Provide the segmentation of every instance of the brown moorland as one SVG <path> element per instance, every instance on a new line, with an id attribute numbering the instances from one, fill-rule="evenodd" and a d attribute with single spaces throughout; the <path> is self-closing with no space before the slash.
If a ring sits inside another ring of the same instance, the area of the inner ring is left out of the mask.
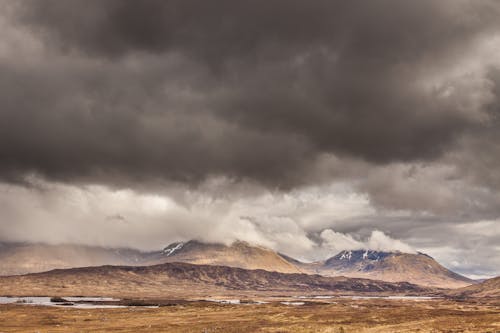
<path id="1" fill-rule="evenodd" d="M 32 296 L 39 295 L 60 296 L 93 295 L 121 297 L 172 297 L 189 298 L 213 295 L 242 294 L 281 294 L 285 295 L 311 293 L 392 294 L 409 294 L 413 295 L 434 294 L 435 290 L 403 282 L 393 283 L 373 280 L 303 274 L 289 274 L 259 270 L 249 270 L 225 266 L 197 265 L 182 263 L 168 263 L 154 266 L 106 266 L 55 270 L 43 273 L 38 273 L 19 276 L 0 277 L 0 295 Z"/>
<path id="2" fill-rule="evenodd" d="M 306 303 L 301 306 L 291 306 L 278 303 L 255 305 L 226 305 L 204 302 L 194 302 L 156 308 L 135 307 L 115 309 L 78 309 L 23 305 L 0 305 L 0 332 L 171 332 L 175 333 L 200 332 L 318 332 L 341 333 L 352 332 L 369 333 L 382 332 L 386 333 L 397 332 L 500 332 L 500 309 L 498 304 L 475 302 L 458 302 L 446 300 L 417 301 L 336 299 L 334 304 L 316 302 Z"/>

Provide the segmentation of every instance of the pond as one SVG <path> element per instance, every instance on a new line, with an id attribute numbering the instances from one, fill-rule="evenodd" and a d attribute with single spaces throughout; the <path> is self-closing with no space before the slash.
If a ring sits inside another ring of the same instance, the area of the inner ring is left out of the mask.
<path id="1" fill-rule="evenodd" d="M 0 297 L 0 304 L 12 304 L 33 305 L 37 305 L 61 307 L 82 308 L 90 309 L 101 308 L 122 308 L 127 307 L 123 305 L 111 304 L 106 304 L 102 302 L 117 302 L 121 300 L 119 299 L 102 297 L 65 297 L 61 300 L 51 301 L 51 297 Z"/>

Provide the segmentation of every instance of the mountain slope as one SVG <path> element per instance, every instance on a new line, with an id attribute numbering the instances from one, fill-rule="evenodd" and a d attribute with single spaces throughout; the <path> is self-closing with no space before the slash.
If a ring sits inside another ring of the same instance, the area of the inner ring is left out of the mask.
<path id="1" fill-rule="evenodd" d="M 397 283 L 340 277 L 326 277 L 317 275 L 280 273 L 261 270 L 247 270 L 233 267 L 206 265 L 195 265 L 184 263 L 169 263 L 153 266 L 108 266 L 55 270 L 47 272 L 18 276 L 0 277 L 0 295 L 80 295 L 160 297 L 172 297 L 179 296 L 200 297 L 201 295 L 228 294 L 234 293 L 238 295 L 242 292 L 261 293 L 344 293 L 409 294 L 428 293 L 433 291 L 405 282 Z"/>
<path id="2" fill-rule="evenodd" d="M 253 246 L 245 242 L 237 241 L 230 245 L 204 243 L 197 241 L 189 241 L 184 243 L 180 242 L 171 244 L 162 251 L 144 252 L 131 249 L 117 249 L 78 245 L 65 244 L 61 245 L 10 243 L 0 243 L 0 275 L 14 275 L 41 272 L 56 269 L 108 265 L 133 265 L 138 266 L 151 265 L 172 262 L 183 262 L 197 264 L 219 265 L 252 269 L 262 269 L 287 273 L 298 273 L 302 271 L 270 249 L 258 246 Z"/>
<path id="3" fill-rule="evenodd" d="M 350 277 L 358 277 L 374 279 L 392 282 L 401 281 L 405 281 L 421 285 L 428 286 L 446 288 L 457 288 L 467 286 L 476 282 L 451 271 L 442 266 L 431 257 L 421 253 L 413 254 L 397 252 L 386 252 L 362 250 L 355 251 L 343 251 L 335 256 L 328 259 L 319 267 L 316 267 L 315 272 L 325 275 L 342 275 Z"/>
<path id="4" fill-rule="evenodd" d="M 451 291 L 450 295 L 454 296 L 463 297 L 500 297 L 500 276 L 498 277 L 486 280 L 478 284 L 458 289 Z"/>
<path id="5" fill-rule="evenodd" d="M 165 248 L 162 252 L 154 254 L 148 258 L 148 263 L 155 264 L 173 262 L 183 262 L 204 265 L 217 265 L 235 267 L 247 269 L 261 269 L 285 273 L 300 273 L 301 270 L 270 249 L 258 246 L 254 246 L 242 241 L 237 241 L 229 245 L 204 243 L 197 241 L 189 241 L 184 243 L 182 242 L 174 243 Z"/>
<path id="6" fill-rule="evenodd" d="M 99 247 L 66 244 L 62 245 L 34 244 L 16 243 L 0 243 L 0 275 L 12 275 L 23 274 L 47 271 L 58 268 L 65 268 L 106 265 L 139 265 L 148 255 L 139 251 L 130 249 L 111 249 Z"/>

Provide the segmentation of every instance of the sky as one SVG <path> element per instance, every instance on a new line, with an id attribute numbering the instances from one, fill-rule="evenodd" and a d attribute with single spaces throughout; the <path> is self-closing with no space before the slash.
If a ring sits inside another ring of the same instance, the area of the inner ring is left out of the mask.
<path id="1" fill-rule="evenodd" d="M 114 0 L 0 0 L 0 242 L 72 243 L 153 250 L 175 241 L 192 239 L 229 243 L 237 239 L 259 244 L 307 261 L 324 259 L 344 249 L 364 248 L 426 253 L 457 272 L 478 278 L 500 275 L 500 2 L 492 0 L 348 1 L 326 0 L 270 0 L 236 1 L 150 0 L 136 1 Z"/>

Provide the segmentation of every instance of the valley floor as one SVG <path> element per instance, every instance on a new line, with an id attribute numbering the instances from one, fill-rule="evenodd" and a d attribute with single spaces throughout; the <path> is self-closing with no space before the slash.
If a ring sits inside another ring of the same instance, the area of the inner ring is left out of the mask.
<path id="1" fill-rule="evenodd" d="M 306 302 L 302 305 L 287 305 L 277 302 L 266 304 L 244 304 L 232 305 L 207 302 L 189 302 L 155 308 L 135 307 L 108 309 L 86 309 L 24 305 L 0 305 L 0 332 L 185 332 L 332 332 L 490 332 L 495 333 L 500 332 L 500 300 L 480 301 L 427 300 L 421 301 L 372 299 L 366 300 L 338 299 L 334 303 Z"/>

